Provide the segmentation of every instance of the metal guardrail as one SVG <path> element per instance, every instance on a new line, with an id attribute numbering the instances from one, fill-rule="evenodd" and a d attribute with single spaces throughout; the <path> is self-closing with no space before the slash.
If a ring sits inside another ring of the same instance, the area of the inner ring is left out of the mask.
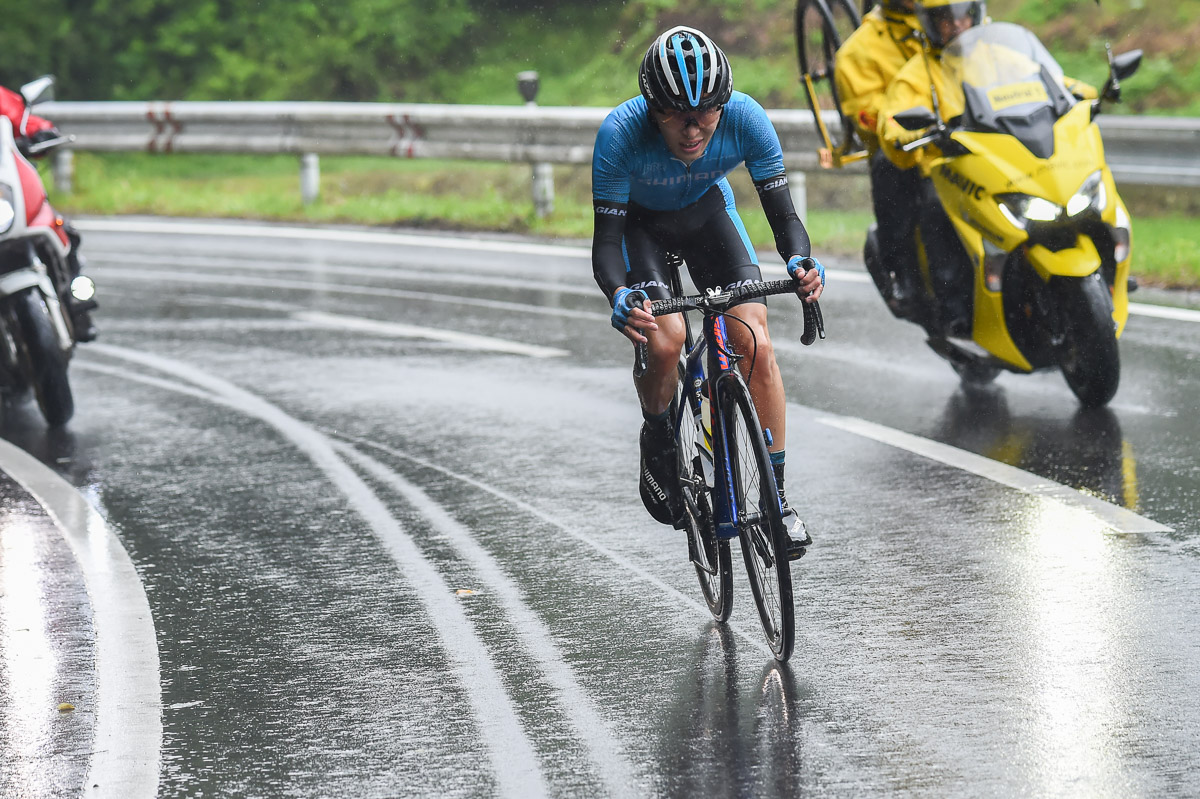
<path id="1" fill-rule="evenodd" d="M 362 154 L 395 157 L 461 159 L 538 163 L 589 164 L 595 135 L 609 108 L 586 107 L 284 102 L 55 102 L 38 106 L 37 111 L 77 138 L 71 146 L 76 150 L 223 153 L 293 153 L 302 156 L 302 169 L 315 170 L 317 154 Z M 1200 187 L 1200 118 L 1101 116 L 1099 120 L 1111 169 L 1119 182 L 1144 185 Z M 786 166 L 797 173 L 820 170 L 817 156 L 818 138 L 811 112 L 799 109 L 773 109 L 767 111 L 780 137 Z M 827 125 L 838 125 L 836 114 L 826 111 Z"/>

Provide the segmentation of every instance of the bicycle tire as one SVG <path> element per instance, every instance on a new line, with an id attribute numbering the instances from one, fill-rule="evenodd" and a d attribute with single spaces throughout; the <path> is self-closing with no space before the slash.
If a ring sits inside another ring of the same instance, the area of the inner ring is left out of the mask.
<path id="1" fill-rule="evenodd" d="M 852 0 L 798 0 L 795 13 L 795 35 L 800 73 L 811 77 L 814 85 L 827 80 L 829 107 L 838 112 L 842 137 L 834 142 L 834 147 L 843 153 L 861 147 L 853 121 L 841 113 L 841 98 L 834 77 L 835 54 L 847 37 L 861 25 L 862 17 Z"/>
<path id="2" fill-rule="evenodd" d="M 752 592 L 768 645 L 777 661 L 785 662 L 793 651 L 795 635 L 791 570 L 787 552 L 787 538 L 766 442 L 746 384 L 735 372 L 722 377 L 718 386 L 724 433 L 729 457 L 734 498 L 739 512 L 738 527 L 743 555 Z"/>
<path id="3" fill-rule="evenodd" d="M 728 540 L 717 540 L 711 500 L 711 490 L 707 486 L 699 446 L 703 431 L 696 423 L 689 406 L 684 411 L 676 438 L 681 489 L 684 494 L 686 531 L 689 537 L 689 551 L 693 556 L 693 563 L 703 596 L 714 620 L 721 623 L 728 621 L 732 608 L 732 558 Z M 677 396 L 677 403 L 684 406 L 687 402 L 681 391 Z M 684 370 L 680 364 L 681 387 L 683 383 Z"/>

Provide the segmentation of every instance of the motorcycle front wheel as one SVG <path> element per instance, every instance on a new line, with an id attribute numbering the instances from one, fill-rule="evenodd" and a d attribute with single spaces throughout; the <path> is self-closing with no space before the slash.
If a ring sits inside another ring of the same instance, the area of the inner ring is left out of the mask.
<path id="1" fill-rule="evenodd" d="M 29 289 L 14 297 L 16 315 L 20 322 L 27 374 L 43 416 L 51 427 L 59 427 L 69 421 L 74 412 L 73 397 L 67 373 L 70 353 L 62 349 L 50 315 L 51 311 L 38 289 Z"/>
<path id="2" fill-rule="evenodd" d="M 1068 385 L 1084 407 L 1094 408 L 1106 405 L 1117 392 L 1120 375 L 1119 354 L 1111 295 L 1099 272 L 1084 278 L 1058 278 L 1052 285 L 1061 324 L 1062 342 L 1059 348 L 1059 365 Z"/>

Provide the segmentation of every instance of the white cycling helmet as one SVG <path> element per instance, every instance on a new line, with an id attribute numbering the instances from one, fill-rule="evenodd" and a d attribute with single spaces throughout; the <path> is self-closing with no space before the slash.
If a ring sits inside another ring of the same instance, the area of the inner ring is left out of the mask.
<path id="1" fill-rule="evenodd" d="M 702 110 L 725 105 L 731 96 L 732 80 L 730 65 L 724 53 L 712 40 L 699 30 L 685 26 L 679 26 L 663 32 L 646 52 L 640 69 L 639 82 L 641 93 L 651 107 L 665 110 L 672 109 L 681 111 Z"/>

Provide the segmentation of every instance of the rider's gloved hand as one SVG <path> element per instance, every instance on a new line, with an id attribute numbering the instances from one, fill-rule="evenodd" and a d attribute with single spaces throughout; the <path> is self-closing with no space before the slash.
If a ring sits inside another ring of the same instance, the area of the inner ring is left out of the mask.
<path id="1" fill-rule="evenodd" d="M 619 288 L 613 297 L 613 310 L 611 318 L 611 325 L 622 333 L 629 322 L 628 318 L 631 311 L 636 308 L 641 308 L 648 295 L 640 289 L 634 290 L 627 288 Z"/>
<path id="2" fill-rule="evenodd" d="M 797 294 L 802 297 L 815 297 L 820 295 L 820 289 L 826 284 L 825 268 L 815 258 L 795 255 L 787 261 L 787 270 L 790 276 L 797 284 Z M 814 270 L 819 278 L 819 283 L 813 280 L 809 274 Z"/>

